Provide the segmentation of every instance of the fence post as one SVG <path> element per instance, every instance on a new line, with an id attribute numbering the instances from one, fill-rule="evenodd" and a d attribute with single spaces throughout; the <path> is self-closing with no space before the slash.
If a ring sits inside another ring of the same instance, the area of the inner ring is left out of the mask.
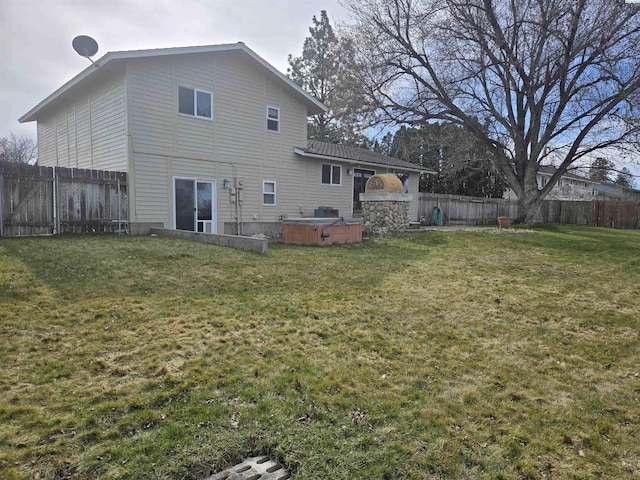
<path id="1" fill-rule="evenodd" d="M 54 194 L 54 203 L 55 201 L 54 209 L 55 221 L 56 229 L 55 234 L 61 234 L 60 209 L 59 186 L 59 178 L 57 172 L 57 167 L 53 167 L 54 182 L 53 186 Z"/>
<path id="2" fill-rule="evenodd" d="M 121 215 L 120 208 L 121 210 L 120 197 L 121 192 L 120 183 L 120 178 L 118 174 L 116 174 L 117 180 L 116 184 L 117 204 L 117 211 L 118 229 L 118 233 L 120 236 L 122 230 L 121 227 Z"/>
<path id="3" fill-rule="evenodd" d="M 3 227 L 4 211 L 3 211 L 4 189 L 4 176 L 0 174 L 0 237 L 4 237 Z"/>
<path id="4" fill-rule="evenodd" d="M 465 224 L 468 225 L 469 225 L 469 217 L 470 201 L 471 200 L 467 199 L 465 213 Z"/>

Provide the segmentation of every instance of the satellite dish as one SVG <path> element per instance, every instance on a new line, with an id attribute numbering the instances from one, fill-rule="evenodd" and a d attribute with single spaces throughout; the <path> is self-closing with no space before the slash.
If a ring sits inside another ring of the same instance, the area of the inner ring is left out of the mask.
<path id="1" fill-rule="evenodd" d="M 98 45 L 96 41 L 92 38 L 84 35 L 80 35 L 75 37 L 72 42 L 72 45 L 74 49 L 79 55 L 88 59 L 93 63 L 90 57 L 94 56 L 98 50 Z"/>

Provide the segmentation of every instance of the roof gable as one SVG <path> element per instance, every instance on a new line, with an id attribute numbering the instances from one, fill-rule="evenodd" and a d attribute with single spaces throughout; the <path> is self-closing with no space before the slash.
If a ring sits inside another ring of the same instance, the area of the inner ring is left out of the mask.
<path id="1" fill-rule="evenodd" d="M 307 107 L 308 114 L 316 114 L 326 112 L 327 107 L 296 84 L 248 47 L 242 42 L 231 44 L 167 48 L 109 52 L 56 90 L 28 112 L 17 120 L 21 123 L 35 121 L 39 113 L 61 96 L 87 80 L 101 74 L 107 66 L 127 60 L 177 55 L 208 53 L 231 51 L 241 52 L 250 58 L 292 93 L 303 101 Z"/>

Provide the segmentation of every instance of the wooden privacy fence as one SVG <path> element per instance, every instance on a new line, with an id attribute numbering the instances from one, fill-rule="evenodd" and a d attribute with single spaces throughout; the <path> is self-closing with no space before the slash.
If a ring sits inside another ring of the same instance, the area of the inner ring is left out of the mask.
<path id="1" fill-rule="evenodd" d="M 542 223 L 551 224 L 558 224 L 581 225 L 587 226 L 592 224 L 592 217 L 593 201 L 574 201 L 544 200 L 541 205 Z"/>
<path id="2" fill-rule="evenodd" d="M 620 228 L 640 228 L 640 203 L 636 202 L 606 199 L 608 200 L 576 201 L 544 200 L 541 207 L 542 223 L 609 227 Z M 440 194 L 420 193 L 419 198 L 419 217 L 423 223 L 433 224 L 432 212 L 435 206 L 441 207 L 446 224 L 496 225 L 498 216 L 507 216 L 513 219 L 518 216 L 518 209 L 517 202 L 503 199 L 497 199 Z"/>
<path id="3" fill-rule="evenodd" d="M 11 236 L 49 234 L 53 232 L 53 169 L 18 163 L 10 163 L 0 162 L 0 236 Z"/>
<path id="4" fill-rule="evenodd" d="M 636 202 L 616 200 L 602 200 L 598 201 L 594 201 L 593 204 L 591 219 L 591 225 L 604 227 L 623 228 L 635 229 L 640 228 L 640 203 Z"/>
<path id="5" fill-rule="evenodd" d="M 17 163 L 0 162 L 0 236 L 16 236 L 61 233 L 113 232 L 126 230 L 128 215 L 127 175 L 123 172 L 117 172 L 56 167 L 43 167 Z"/>
<path id="6" fill-rule="evenodd" d="M 435 207 L 439 207 L 443 211 L 444 224 L 496 225 L 498 216 L 507 216 L 513 218 L 517 217 L 517 203 L 506 199 L 461 196 L 459 195 L 420 193 L 419 198 L 418 214 L 422 224 L 433 224 L 432 214 Z"/>

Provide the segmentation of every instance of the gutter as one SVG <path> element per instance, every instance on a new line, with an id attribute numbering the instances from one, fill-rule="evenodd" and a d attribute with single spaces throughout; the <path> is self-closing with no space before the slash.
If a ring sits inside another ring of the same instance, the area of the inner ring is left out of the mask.
<path id="1" fill-rule="evenodd" d="M 408 167 L 386 164 L 371 162 L 363 160 L 358 160 L 341 157 L 332 156 L 314 153 L 298 147 L 294 147 L 293 150 L 295 154 L 305 157 L 333 161 L 337 161 L 350 164 L 352 166 L 356 166 L 360 165 L 374 167 L 400 170 L 420 173 L 435 174 L 437 173 L 434 171 L 418 167 Z"/>

